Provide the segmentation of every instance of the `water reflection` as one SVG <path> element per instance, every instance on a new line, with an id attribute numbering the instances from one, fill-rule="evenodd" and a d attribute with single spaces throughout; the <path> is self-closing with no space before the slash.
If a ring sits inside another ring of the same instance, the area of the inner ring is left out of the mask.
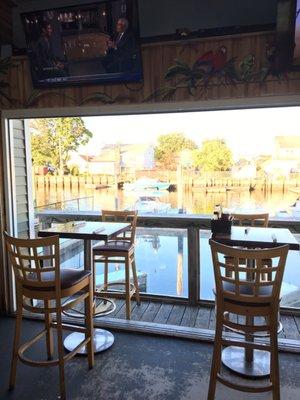
<path id="1" fill-rule="evenodd" d="M 187 260 L 187 235 L 186 230 L 170 229 L 142 228 L 137 228 L 136 239 L 136 247 L 135 254 L 138 277 L 141 291 L 150 294 L 184 297 L 188 297 Z M 83 245 L 76 248 L 74 243 L 68 252 L 62 253 L 62 268 L 72 267 L 83 268 Z M 109 281 L 119 281 L 124 280 L 124 264 L 109 264 Z M 96 283 L 99 285 L 103 283 L 103 264 L 98 264 L 96 268 Z M 74 241 L 70 240 L 63 242 L 71 245 Z"/>
<path id="2" fill-rule="evenodd" d="M 137 228 L 136 255 L 136 262 L 140 286 L 142 292 L 150 294 L 184 297 L 188 297 L 187 240 L 187 230 L 169 229 L 145 228 Z M 298 270 L 300 263 L 300 251 L 289 251 L 283 282 L 281 305 L 289 307 L 300 307 L 300 277 Z M 214 282 L 214 277 L 209 242 L 210 232 L 205 230 L 200 230 L 200 298 L 207 300 L 214 300 L 213 292 Z M 83 246 L 77 243 L 69 247 L 69 251 L 62 254 L 63 267 L 83 267 Z M 110 281 L 120 281 L 124 279 L 124 266 L 121 264 L 109 264 Z M 103 266 L 99 264 L 96 271 L 96 278 L 97 284 L 103 284 Z M 75 241 L 65 240 L 63 249 Z"/>
<path id="3" fill-rule="evenodd" d="M 292 307 L 300 307 L 300 277 L 298 270 L 300 263 L 300 251 L 289 251 L 284 274 L 281 294 L 282 298 L 281 301 L 281 306 Z M 212 289 L 214 286 L 214 278 L 213 267 L 209 243 L 210 232 L 204 230 L 200 232 L 200 266 L 201 270 L 200 275 L 200 293 L 202 299 L 214 300 L 214 297 Z"/>
<path id="4" fill-rule="evenodd" d="M 295 202 L 297 195 L 290 191 L 273 191 L 272 193 L 259 190 L 252 192 L 243 190 L 239 191 L 229 191 L 222 193 L 205 193 L 205 191 L 197 191 L 185 190 L 179 197 L 177 192 L 173 192 L 163 191 L 159 200 L 163 203 L 169 203 L 173 209 L 178 209 L 183 208 L 187 213 L 204 214 L 212 213 L 215 204 L 221 204 L 227 208 L 265 209 L 272 215 L 276 214 L 279 210 L 288 210 L 291 204 Z M 88 210 L 115 209 L 115 204 L 118 203 L 118 208 L 123 209 L 132 207 L 137 200 L 137 195 L 133 192 L 122 190 L 116 190 L 112 188 L 100 189 L 102 190 L 88 189 L 84 185 L 78 188 L 77 186 L 72 190 L 66 188 L 58 190 L 53 186 L 50 191 L 47 187 L 36 189 L 35 197 L 35 202 L 37 206 L 42 206 L 46 204 L 58 202 L 65 202 L 65 208 L 70 209 Z M 78 201 L 74 199 L 82 198 Z"/>

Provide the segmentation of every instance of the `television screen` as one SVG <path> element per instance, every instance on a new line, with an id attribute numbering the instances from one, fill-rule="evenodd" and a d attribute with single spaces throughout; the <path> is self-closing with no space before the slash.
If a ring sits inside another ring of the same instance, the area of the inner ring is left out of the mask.
<path id="1" fill-rule="evenodd" d="M 136 0 L 111 0 L 77 6 L 65 7 L 21 14 L 26 38 L 28 55 L 30 60 L 32 79 L 35 87 L 47 87 L 86 83 L 134 82 L 142 81 L 142 69 L 139 38 L 139 32 L 138 13 Z"/>
<path id="2" fill-rule="evenodd" d="M 300 0 L 297 0 L 296 10 L 295 27 L 295 39 L 294 58 L 294 64 L 299 65 L 300 65 Z"/>

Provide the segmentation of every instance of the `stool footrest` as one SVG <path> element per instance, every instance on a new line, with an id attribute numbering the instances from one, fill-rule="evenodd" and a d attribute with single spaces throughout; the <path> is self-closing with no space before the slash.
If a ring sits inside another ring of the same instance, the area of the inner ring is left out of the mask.
<path id="1" fill-rule="evenodd" d="M 219 372 L 217 375 L 217 379 L 219 382 L 232 389 L 238 390 L 244 392 L 258 393 L 267 392 L 271 391 L 273 387 L 273 384 L 271 383 L 267 385 L 261 386 L 254 386 L 244 385 L 236 383 L 234 383 L 222 377 Z"/>
<path id="2" fill-rule="evenodd" d="M 48 331 L 44 329 L 38 333 L 30 340 L 25 343 L 19 347 L 18 352 L 18 357 L 20 361 L 26 365 L 38 367 L 46 367 L 55 366 L 59 364 L 59 360 L 58 358 L 50 360 L 34 360 L 24 356 L 24 352 L 29 349 L 32 345 L 42 338 Z M 82 347 L 86 346 L 91 339 L 88 337 L 83 340 L 74 350 L 67 354 L 63 357 L 64 361 L 68 361 L 80 351 Z M 77 331 L 86 334 L 87 332 L 85 328 L 72 326 L 73 325 L 62 324 L 62 327 L 67 330 Z M 50 325 L 54 328 L 58 327 L 55 322 Z"/>
<path id="3" fill-rule="evenodd" d="M 122 290 L 116 289 L 111 290 L 107 290 L 111 287 L 118 286 L 124 286 L 126 285 L 125 282 L 118 282 L 120 283 L 115 282 L 113 283 L 111 283 L 103 284 L 100 288 L 96 289 L 97 294 L 98 294 L 104 297 L 109 297 L 109 296 L 113 297 L 115 295 L 124 295 L 126 291 Z M 129 284 L 130 288 L 129 292 L 130 298 L 136 293 L 136 288 L 134 284 L 131 283 Z"/>
<path id="4" fill-rule="evenodd" d="M 227 339 L 223 338 L 222 341 L 222 345 L 225 346 L 232 346 L 241 347 L 243 348 L 247 347 L 254 350 L 256 349 L 259 350 L 269 351 L 270 349 L 270 345 L 268 344 L 264 344 L 255 342 L 243 341 L 239 341 L 232 339 Z"/>

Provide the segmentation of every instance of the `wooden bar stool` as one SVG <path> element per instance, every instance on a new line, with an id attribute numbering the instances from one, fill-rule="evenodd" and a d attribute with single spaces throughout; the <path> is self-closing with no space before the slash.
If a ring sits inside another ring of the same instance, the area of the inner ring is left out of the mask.
<path id="1" fill-rule="evenodd" d="M 126 307 L 126 318 L 131 319 L 131 298 L 135 293 L 137 304 L 140 305 L 140 300 L 139 287 L 135 261 L 135 255 L 134 251 L 135 247 L 135 236 L 137 220 L 137 211 L 114 211 L 102 210 L 102 221 L 111 222 L 130 222 L 131 226 L 129 230 L 125 232 L 122 236 L 119 236 L 101 245 L 97 245 L 93 247 L 93 254 L 94 272 L 96 263 L 104 263 L 104 284 L 98 291 L 95 287 L 95 292 L 100 293 L 101 297 L 119 297 L 120 293 L 120 290 L 109 290 L 110 287 L 116 287 L 121 285 L 125 285 Z M 115 263 L 125 264 L 125 282 L 108 282 L 108 264 Z M 133 285 L 130 281 L 130 272 L 132 269 L 133 281 Z"/>
<path id="2" fill-rule="evenodd" d="M 269 218 L 269 214 L 267 213 L 256 213 L 252 214 L 242 213 L 233 213 L 230 215 L 234 218 L 233 219 L 234 224 L 236 224 L 240 226 L 245 226 L 245 230 L 248 226 L 255 226 L 268 227 Z M 265 260 L 266 265 L 267 265 L 271 267 L 272 265 L 272 261 L 270 260 Z M 226 257 L 225 256 L 226 262 L 231 262 L 230 258 Z M 245 262 L 242 260 L 240 260 L 240 263 Z"/>
<path id="3" fill-rule="evenodd" d="M 280 299 L 280 292 L 287 255 L 289 249 L 288 245 L 267 249 L 242 249 L 223 245 L 214 241 L 210 240 L 214 271 L 216 290 L 216 330 L 208 396 L 208 400 L 214 400 L 217 381 L 233 389 L 241 391 L 254 393 L 272 391 L 273 400 L 280 400 L 280 392 L 277 333 L 278 318 Z M 255 360 L 255 356 L 270 356 L 270 380 L 268 384 L 259 386 L 242 384 L 232 381 L 221 374 L 221 361 L 224 361 L 224 351 L 227 355 L 231 351 L 231 360 L 242 361 L 246 370 Z M 269 336 L 269 343 L 265 344 L 255 342 L 248 339 L 262 332 Z M 223 329 L 231 330 L 245 336 L 245 340 L 240 340 L 229 336 L 223 337 Z M 265 264 L 266 259 L 272 260 L 272 268 Z M 227 315 L 235 315 L 238 319 L 229 319 Z M 225 256 L 230 257 L 231 262 L 225 262 Z M 222 346 L 228 346 L 222 353 Z M 239 263 L 242 258 L 247 263 Z M 263 322 L 255 323 L 260 318 Z"/>
<path id="4" fill-rule="evenodd" d="M 19 360 L 27 365 L 38 367 L 59 366 L 60 388 L 61 399 L 66 399 L 64 364 L 79 352 L 82 347 L 86 346 L 87 350 L 89 369 L 94 366 L 93 330 L 92 317 L 93 313 L 92 278 L 91 271 L 71 269 L 60 269 L 59 236 L 34 239 L 22 239 L 14 238 L 5 233 L 4 234 L 9 261 L 14 271 L 16 283 L 17 312 L 9 387 L 13 389 L 15 385 L 17 362 Z M 32 313 L 45 314 L 45 328 L 26 343 L 20 345 L 22 314 L 23 309 Z M 62 323 L 62 312 L 71 308 L 83 300 L 85 304 L 85 327 L 66 325 Z M 72 351 L 65 356 L 63 346 L 63 329 L 81 332 L 84 336 L 84 340 Z M 27 349 L 45 335 L 48 360 L 35 361 L 28 358 L 25 354 Z M 57 348 L 58 354 L 57 358 L 53 359 L 54 352 L 53 327 L 57 331 Z M 75 299 L 62 304 L 62 299 L 77 294 L 81 294 Z M 38 300 L 39 306 L 32 305 L 32 300 Z M 55 316 L 56 322 L 53 321 L 51 313 Z"/>

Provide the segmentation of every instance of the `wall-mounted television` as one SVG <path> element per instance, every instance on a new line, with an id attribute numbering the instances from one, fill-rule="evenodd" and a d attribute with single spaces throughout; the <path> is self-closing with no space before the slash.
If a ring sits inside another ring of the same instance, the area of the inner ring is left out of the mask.
<path id="1" fill-rule="evenodd" d="M 81 5 L 64 7 L 31 12 L 22 14 L 22 19 L 27 45 L 27 50 L 30 62 L 33 83 L 35 87 L 49 87 L 88 83 L 95 84 L 130 82 L 137 82 L 142 80 L 142 67 L 140 47 L 138 9 L 136 0 L 110 0 Z"/>

